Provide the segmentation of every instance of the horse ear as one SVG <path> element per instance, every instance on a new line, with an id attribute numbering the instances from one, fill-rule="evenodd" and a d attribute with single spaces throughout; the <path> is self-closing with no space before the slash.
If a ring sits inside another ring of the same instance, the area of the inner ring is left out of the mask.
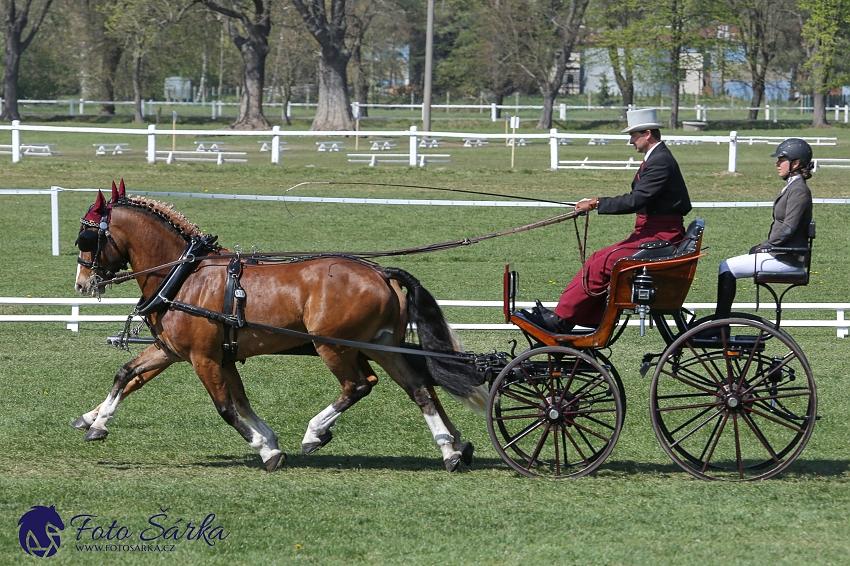
<path id="1" fill-rule="evenodd" d="M 108 208 L 106 200 L 102 192 L 99 189 L 97 198 L 95 203 L 89 210 L 85 217 L 85 220 L 96 222 L 100 222 L 101 218 L 108 213 Z"/>
<path id="2" fill-rule="evenodd" d="M 120 197 L 124 197 L 126 196 L 125 185 L 123 178 L 120 181 L 118 191 L 118 196 Z"/>
<path id="3" fill-rule="evenodd" d="M 119 189 L 117 188 L 115 183 L 113 179 L 111 190 L 112 188 L 111 201 L 113 203 L 117 202 L 120 195 Z"/>

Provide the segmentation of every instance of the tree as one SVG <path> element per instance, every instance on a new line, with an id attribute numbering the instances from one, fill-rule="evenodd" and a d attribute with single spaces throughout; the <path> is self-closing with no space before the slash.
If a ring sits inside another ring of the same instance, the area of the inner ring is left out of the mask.
<path id="1" fill-rule="evenodd" d="M 143 124 L 141 72 L 143 61 L 149 52 L 152 46 L 156 45 L 157 39 L 168 25 L 179 22 L 188 8 L 193 5 L 194 1 L 178 6 L 167 0 L 120 0 L 105 6 L 102 11 L 106 17 L 105 28 L 107 37 L 132 37 L 132 81 L 134 97 L 135 122 Z M 114 93 L 114 84 L 112 80 L 111 92 Z"/>
<path id="2" fill-rule="evenodd" d="M 811 56 L 804 67 L 810 72 L 814 103 L 814 113 L 812 125 L 818 127 L 827 125 L 826 114 L 826 96 L 833 87 L 840 86 L 845 78 L 839 71 L 839 54 L 845 52 L 848 44 L 847 38 L 848 26 L 850 26 L 850 3 L 846 0 L 800 0 L 799 7 L 809 12 L 808 18 L 803 28 L 803 36 L 808 40 Z"/>
<path id="3" fill-rule="evenodd" d="M 774 62 L 778 54 L 789 49 L 796 35 L 793 28 L 796 23 L 795 18 L 788 18 L 793 14 L 794 0 L 726 0 L 726 11 L 724 20 L 736 28 L 738 33 L 733 36 L 733 43 L 740 47 L 748 65 L 753 91 L 748 120 L 756 120 L 766 91 L 766 75 L 774 66 Z"/>
<path id="4" fill-rule="evenodd" d="M 448 55 L 438 65 L 436 83 L 445 89 L 462 92 L 469 96 L 477 96 L 483 91 L 490 91 L 497 106 L 501 106 L 506 96 L 517 89 L 529 89 L 534 87 L 534 82 L 519 68 L 515 65 L 501 37 L 492 32 L 500 17 L 499 13 L 491 9 L 488 0 L 469 2 L 468 12 L 459 14 L 463 19 L 460 30 Z M 497 111 L 497 118 L 501 111 L 500 107 Z"/>
<path id="5" fill-rule="evenodd" d="M 578 40 L 584 16 L 589 0 L 490 0 L 492 10 L 501 15 L 493 32 L 506 46 L 509 59 L 536 82 L 543 98 L 543 108 L 537 129 L 551 129 L 554 102 L 563 83 L 563 78 L 575 44 Z"/>
<path id="6" fill-rule="evenodd" d="M 700 34 L 709 24 L 712 18 L 712 2 L 705 0 L 658 0 L 653 4 L 648 5 L 646 16 L 641 22 L 645 44 L 656 46 L 661 57 L 666 63 L 666 69 L 662 69 L 662 73 L 669 85 L 671 100 L 671 110 L 668 124 L 671 129 L 677 129 L 679 124 L 678 116 L 681 84 L 688 65 L 686 57 L 689 48 L 699 47 L 708 41 Z"/>
<path id="7" fill-rule="evenodd" d="M 597 45 L 606 51 L 612 68 L 614 77 L 621 94 L 623 106 L 627 107 L 634 103 L 635 85 L 635 71 L 639 64 L 638 58 L 643 42 L 641 21 L 643 16 L 642 7 L 644 3 L 637 0 L 601 0 L 596 5 L 591 16 L 593 23 L 602 29 L 597 40 Z"/>
<path id="8" fill-rule="evenodd" d="M 271 69 L 272 76 L 271 93 L 272 101 L 276 93 L 280 93 L 284 111 L 283 120 L 286 125 L 291 125 L 290 119 L 285 111 L 292 98 L 294 88 L 298 83 L 312 82 L 315 77 L 315 49 L 312 38 L 307 32 L 298 14 L 293 14 L 293 10 L 283 10 L 275 13 L 280 29 L 277 47 Z"/>
<path id="9" fill-rule="evenodd" d="M 265 84 L 265 64 L 269 51 L 268 39 L 271 31 L 271 0 L 255 0 L 250 3 L 239 0 L 231 0 L 228 7 L 215 0 L 198 0 L 215 14 L 239 51 L 244 65 L 243 74 L 243 86 L 239 113 L 236 122 L 229 126 L 234 129 L 270 129 L 270 125 L 263 113 L 263 91 Z"/>
<path id="10" fill-rule="evenodd" d="M 21 57 L 23 53 L 30 45 L 41 26 L 53 0 L 44 0 L 36 9 L 34 23 L 27 27 L 30 22 L 29 15 L 35 0 L 4 0 L 5 32 L 3 86 L 4 108 L 0 120 L 19 120 L 18 101 L 18 85 Z"/>
<path id="11" fill-rule="evenodd" d="M 318 71 L 319 84 L 318 107 L 310 130 L 319 131 L 344 130 L 349 131 L 354 129 L 354 119 L 351 111 L 349 94 L 347 84 L 347 67 L 352 51 L 346 43 L 346 33 L 348 25 L 346 14 L 346 0 L 330 0 L 330 14 L 327 13 L 325 0 L 290 0 L 301 16 L 306 28 L 319 44 L 321 52 Z"/>

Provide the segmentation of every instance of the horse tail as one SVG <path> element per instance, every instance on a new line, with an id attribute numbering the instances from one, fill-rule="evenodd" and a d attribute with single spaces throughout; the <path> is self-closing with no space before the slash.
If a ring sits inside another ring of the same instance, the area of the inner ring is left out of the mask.
<path id="1" fill-rule="evenodd" d="M 410 322 L 416 325 L 420 346 L 424 351 L 451 354 L 456 354 L 462 347 L 457 337 L 448 324 L 435 298 L 413 275 L 399 268 L 383 267 L 383 273 L 390 279 L 399 281 L 407 290 L 407 308 Z M 406 359 L 413 361 L 412 366 L 424 374 L 458 400 L 480 414 L 485 414 L 489 396 L 482 373 L 478 372 L 472 363 L 462 360 L 429 356 L 405 355 Z"/>

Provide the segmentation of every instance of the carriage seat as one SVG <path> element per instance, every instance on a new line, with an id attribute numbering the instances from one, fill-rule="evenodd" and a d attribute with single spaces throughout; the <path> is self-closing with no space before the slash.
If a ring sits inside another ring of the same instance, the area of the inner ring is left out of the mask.
<path id="1" fill-rule="evenodd" d="M 810 278 L 810 271 L 813 241 L 816 236 L 816 225 L 813 219 L 809 225 L 807 247 L 780 247 L 764 248 L 760 251 L 775 253 L 792 253 L 804 256 L 804 268 L 797 271 L 778 273 L 763 272 L 759 271 L 754 274 L 754 281 L 756 285 L 775 284 L 787 284 L 793 286 L 803 286 L 808 285 Z"/>
<path id="2" fill-rule="evenodd" d="M 645 242 L 639 245 L 639 250 L 630 257 L 630 259 L 656 260 L 665 259 L 671 259 L 695 252 L 700 238 L 704 230 L 705 225 L 704 220 L 699 218 L 692 221 L 688 228 L 682 241 L 677 244 L 661 240 L 657 241 Z"/>

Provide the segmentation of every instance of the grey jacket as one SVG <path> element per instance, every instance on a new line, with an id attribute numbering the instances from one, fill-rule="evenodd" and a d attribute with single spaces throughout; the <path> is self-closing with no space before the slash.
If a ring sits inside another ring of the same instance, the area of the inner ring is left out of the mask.
<path id="1" fill-rule="evenodd" d="M 773 206 L 773 218 L 768 237 L 759 247 L 807 247 L 808 228 L 812 218 L 812 197 L 811 192 L 804 179 L 800 177 L 790 183 L 786 188 L 776 199 Z M 802 254 L 776 253 L 772 255 L 782 262 L 799 267 L 804 267 L 805 258 Z"/>

